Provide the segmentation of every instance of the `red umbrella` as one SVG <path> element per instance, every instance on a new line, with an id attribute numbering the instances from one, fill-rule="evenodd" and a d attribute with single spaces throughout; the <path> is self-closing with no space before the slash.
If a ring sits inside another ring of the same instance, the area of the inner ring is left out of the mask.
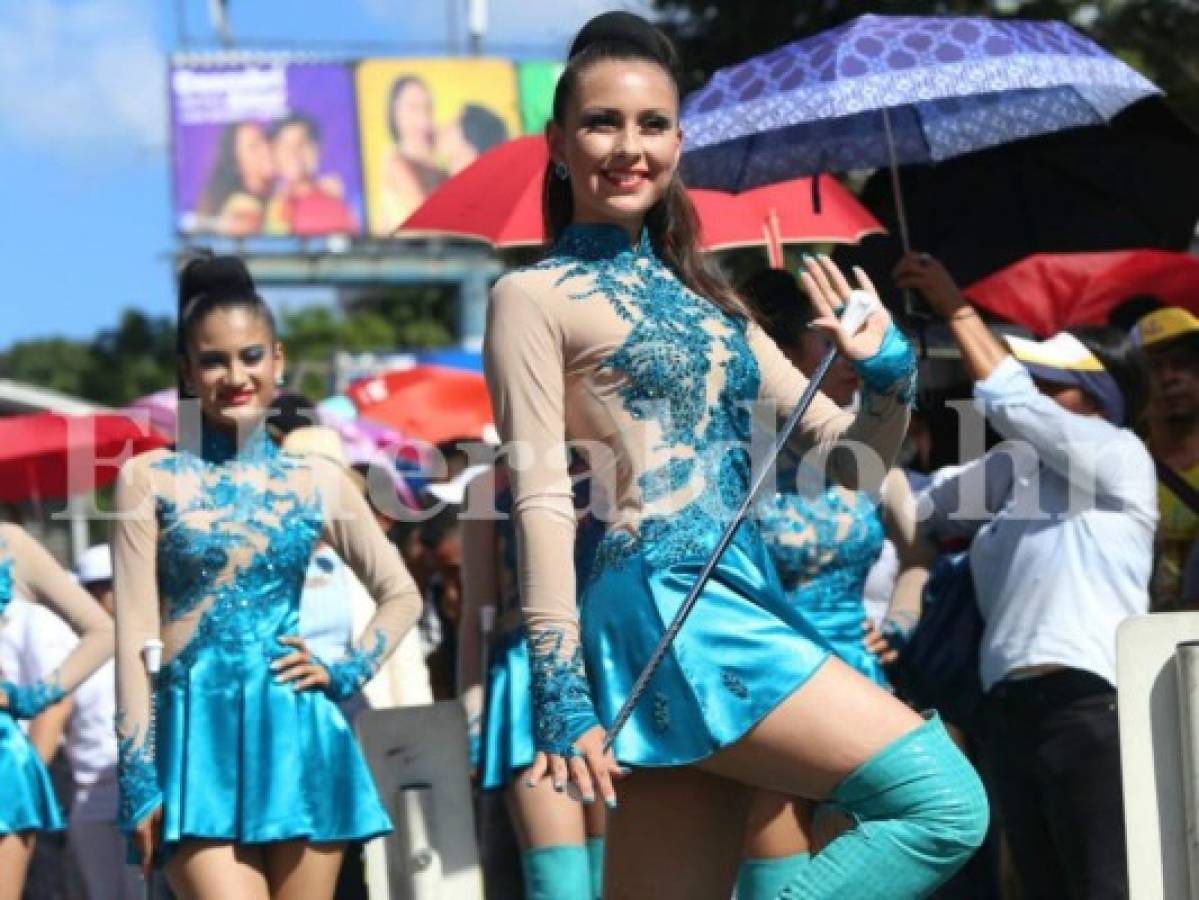
<path id="1" fill-rule="evenodd" d="M 782 245 L 790 243 L 856 243 L 868 234 L 884 232 L 882 226 L 848 190 L 833 178 L 824 178 L 820 184 L 821 201 L 819 213 L 814 207 L 812 178 L 798 178 L 769 185 L 739 194 L 699 189 L 688 190 L 703 225 L 703 245 L 708 251 L 766 244 L 771 266 L 779 268 L 783 267 Z"/>
<path id="2" fill-rule="evenodd" d="M 405 370 L 393 371 L 352 382 L 347 393 L 363 417 L 389 426 L 408 436 L 433 443 L 459 437 L 479 438 L 494 421 L 490 400 L 483 376 L 479 373 L 433 365 L 420 365 Z"/>
<path id="3" fill-rule="evenodd" d="M 1154 250 L 1133 250 L 1091 253 L 1034 254 L 965 288 L 964 293 L 979 305 L 996 314 L 1026 327 L 1040 336 L 1049 336 L 1073 325 L 1106 324 L 1110 313 L 1124 301 L 1137 294 L 1152 294 L 1168 305 L 1184 307 L 1199 315 L 1199 260 L 1185 253 Z"/>
<path id="4" fill-rule="evenodd" d="M 543 136 L 526 136 L 494 147 L 457 175 L 443 183 L 405 222 L 397 234 L 414 237 L 438 235 L 480 239 L 498 248 L 542 245 L 545 241 L 541 201 L 542 185 L 549 154 Z M 701 219 L 705 250 L 767 245 L 772 251 L 772 264 L 781 265 L 781 244 L 792 242 L 857 242 L 863 235 L 884 229 L 841 184 L 828 177 L 821 182 L 821 213 L 813 210 L 811 179 L 803 178 L 736 195 L 704 190 L 689 191 Z"/>
<path id="5" fill-rule="evenodd" d="M 166 445 L 167 441 L 149 427 L 143 428 L 121 413 L 67 416 L 51 412 L 0 418 L 0 500 L 8 502 L 61 498 L 90 491 L 115 481 L 121 463 L 130 456 Z"/>

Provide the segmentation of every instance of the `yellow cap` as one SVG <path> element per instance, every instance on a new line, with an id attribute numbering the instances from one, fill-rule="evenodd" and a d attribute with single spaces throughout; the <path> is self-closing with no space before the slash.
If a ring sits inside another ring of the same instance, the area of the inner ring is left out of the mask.
<path id="1" fill-rule="evenodd" d="M 1199 319 L 1187 310 L 1179 307 L 1166 307 L 1147 314 L 1140 319 L 1134 329 L 1133 334 L 1134 341 L 1140 346 L 1151 347 L 1190 334 L 1199 333 Z"/>

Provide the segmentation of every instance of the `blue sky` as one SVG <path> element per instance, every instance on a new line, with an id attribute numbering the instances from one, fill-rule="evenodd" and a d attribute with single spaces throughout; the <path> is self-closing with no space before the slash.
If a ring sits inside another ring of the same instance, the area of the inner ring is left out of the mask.
<path id="1" fill-rule="evenodd" d="M 114 323 L 122 307 L 136 307 L 159 315 L 173 312 L 171 220 L 167 140 L 166 59 L 185 33 L 193 50 L 217 46 L 207 17 L 208 0 L 22 0 L 6 4 L 0 23 L 0 154 L 4 200 L 0 240 L 9 275 L 0 307 L 0 349 L 20 339 L 57 335 L 85 338 Z M 229 0 L 232 29 L 240 46 L 364 52 L 370 54 L 434 54 L 448 52 L 452 22 L 465 23 L 465 0 Z M 501 55 L 560 57 L 569 39 L 587 17 L 608 8 L 646 9 L 645 0 L 490 0 L 489 30 L 483 51 Z"/>

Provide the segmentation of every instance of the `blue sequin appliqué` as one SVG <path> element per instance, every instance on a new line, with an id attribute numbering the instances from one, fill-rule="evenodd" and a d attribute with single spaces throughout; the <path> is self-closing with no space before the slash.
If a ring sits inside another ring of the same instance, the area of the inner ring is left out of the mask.
<path id="1" fill-rule="evenodd" d="M 620 398 L 630 415 L 638 421 L 652 420 L 660 427 L 661 441 L 654 449 L 671 454 L 664 463 L 641 474 L 638 485 L 646 503 L 662 499 L 703 478 L 703 484 L 717 486 L 669 516 L 646 516 L 634 536 L 623 530 L 610 530 L 599 543 L 592 574 L 644 550 L 659 565 L 704 554 L 713 546 L 732 509 L 748 489 L 750 468 L 749 454 L 739 447 L 750 433 L 750 405 L 758 398 L 760 374 L 746 336 L 746 321 L 731 316 L 686 288 L 654 254 L 646 231 L 635 248 L 622 229 L 607 225 L 574 225 L 567 229 L 548 258 L 535 267 L 558 272 L 558 285 L 580 283 L 571 295 L 576 302 L 602 297 L 632 329 L 622 343 L 599 367 L 621 377 Z M 712 401 L 709 382 L 716 375 L 724 380 Z"/>
<path id="2" fill-rule="evenodd" d="M 126 735 L 124 717 L 118 713 L 117 721 L 118 741 L 118 774 L 120 799 L 117 824 L 120 829 L 127 832 L 132 830 L 145 816 L 161 803 L 161 793 L 159 787 L 152 746 L 148 740 L 143 741 L 136 729 Z"/>
<path id="3" fill-rule="evenodd" d="M 564 635 L 560 631 L 548 630 L 527 637 L 530 656 L 532 700 L 537 713 L 535 720 L 535 740 L 539 750 L 566 756 L 578 755 L 573 744 L 581 735 L 598 724 L 585 674 L 581 649 L 578 645 L 568 654 L 563 652 Z"/>
<path id="4" fill-rule="evenodd" d="M 12 598 L 14 589 L 13 560 L 9 554 L 6 540 L 0 537 L 0 616 L 4 613 Z"/>
<path id="5" fill-rule="evenodd" d="M 381 629 L 375 632 L 373 646 L 368 650 L 358 647 L 353 647 L 344 658 L 335 663 L 323 663 L 330 676 L 330 683 L 326 690 L 329 698 L 340 701 L 348 699 L 360 690 L 372 677 L 387 646 L 386 636 Z"/>

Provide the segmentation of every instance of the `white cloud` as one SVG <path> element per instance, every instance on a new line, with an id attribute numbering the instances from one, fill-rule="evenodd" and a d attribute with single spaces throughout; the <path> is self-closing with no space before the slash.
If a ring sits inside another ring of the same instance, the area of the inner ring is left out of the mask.
<path id="1" fill-rule="evenodd" d="M 22 143 L 64 156 L 88 156 L 114 146 L 165 147 L 167 138 L 165 57 L 155 33 L 155 3 L 141 3 L 136 0 L 25 0 L 7 4 L 0 25 L 0 127 Z"/>

